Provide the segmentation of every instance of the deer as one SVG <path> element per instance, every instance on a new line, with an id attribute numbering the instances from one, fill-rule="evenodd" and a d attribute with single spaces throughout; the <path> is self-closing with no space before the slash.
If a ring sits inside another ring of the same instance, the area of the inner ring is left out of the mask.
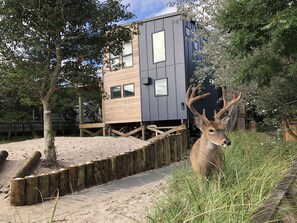
<path id="1" fill-rule="evenodd" d="M 225 135 L 225 129 L 227 125 L 230 118 L 230 114 L 222 118 L 223 114 L 228 111 L 228 109 L 232 107 L 239 102 L 242 96 L 241 92 L 237 97 L 234 93 L 232 101 L 227 101 L 226 96 L 225 88 L 222 86 L 222 91 L 223 107 L 218 113 L 214 110 L 214 120 L 210 120 L 206 117 L 204 108 L 202 115 L 196 111 L 193 106 L 194 102 L 205 98 L 211 94 L 209 93 L 205 93 L 201 95 L 197 95 L 197 90 L 200 88 L 201 84 L 199 84 L 195 87 L 190 85 L 186 93 L 186 103 L 191 112 L 194 114 L 194 124 L 200 129 L 201 133 L 200 137 L 193 145 L 191 149 L 190 155 L 190 159 L 192 167 L 194 173 L 203 177 L 211 177 L 214 173 L 222 171 L 223 163 L 223 151 L 222 147 L 226 147 L 231 145 L 231 140 Z"/>

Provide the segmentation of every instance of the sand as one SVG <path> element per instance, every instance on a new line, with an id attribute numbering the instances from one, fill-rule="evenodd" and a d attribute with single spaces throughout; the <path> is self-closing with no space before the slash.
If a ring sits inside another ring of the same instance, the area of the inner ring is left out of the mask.
<path id="1" fill-rule="evenodd" d="M 162 168 L 132 176 L 103 185 L 97 186 L 59 198 L 57 210 L 55 214 L 55 222 L 95 222 L 145 222 L 145 217 L 148 209 L 163 195 L 166 182 L 166 177 L 170 172 L 170 168 Z M 9 180 L 18 169 L 24 162 L 26 158 L 32 155 L 34 151 L 40 151 L 43 155 L 44 139 L 29 140 L 0 145 L 0 150 L 6 150 L 9 154 L 7 160 L 0 168 L 0 222 L 46 222 L 50 219 L 55 201 L 48 201 L 37 205 L 18 207 L 12 207 L 9 203 Z M 126 138 L 104 137 L 56 137 L 55 143 L 57 150 L 59 164 L 59 168 L 73 164 L 83 163 L 91 160 L 104 158 L 144 146 L 147 142 L 131 137 Z M 33 174 L 53 171 L 53 169 L 45 168 L 42 161 Z"/>

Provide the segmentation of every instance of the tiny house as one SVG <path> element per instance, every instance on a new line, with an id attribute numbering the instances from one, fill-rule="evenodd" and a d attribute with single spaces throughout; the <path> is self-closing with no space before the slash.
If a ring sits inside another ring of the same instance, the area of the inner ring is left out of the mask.
<path id="1" fill-rule="evenodd" d="M 108 55 L 111 66 L 105 67 L 103 80 L 104 84 L 104 89 L 108 96 L 104 103 L 104 118 L 105 124 L 111 125 L 140 124 L 145 123 L 162 125 L 163 123 L 175 125 L 178 123 L 182 123 L 193 118 L 185 103 L 185 95 L 190 79 L 193 75 L 195 67 L 194 60 L 200 59 L 192 53 L 202 48 L 202 41 L 194 42 L 190 39 L 190 33 L 198 28 L 194 22 L 183 19 L 179 13 L 172 13 L 165 15 L 155 17 L 141 21 L 138 35 L 133 36 L 131 42 L 123 44 L 123 52 L 119 55 Z M 206 108 L 207 114 L 210 118 L 213 116 L 213 110 L 218 108 L 217 100 L 219 96 L 219 92 L 207 80 L 204 84 L 207 92 L 211 92 L 211 96 L 199 102 L 197 110 L 202 112 L 202 108 Z"/>

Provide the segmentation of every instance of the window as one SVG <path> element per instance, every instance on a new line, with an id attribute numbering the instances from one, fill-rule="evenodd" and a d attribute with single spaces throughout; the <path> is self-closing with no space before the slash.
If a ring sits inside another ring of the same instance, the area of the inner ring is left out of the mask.
<path id="1" fill-rule="evenodd" d="M 122 68 L 129 67 L 133 66 L 133 59 L 132 42 L 128 42 L 130 43 L 125 43 L 123 46 L 123 50 L 121 55 L 114 55 L 110 53 L 110 66 L 111 64 L 110 70 L 113 71 L 119 70 L 122 66 Z"/>
<path id="2" fill-rule="evenodd" d="M 187 27 L 185 28 L 186 32 L 186 36 L 190 37 L 191 33 L 190 28 Z"/>
<path id="3" fill-rule="evenodd" d="M 197 49 L 198 51 L 198 44 L 195 40 L 193 43 L 193 46 L 196 51 Z"/>
<path id="4" fill-rule="evenodd" d="M 131 43 L 127 43 L 123 45 L 123 52 L 122 56 L 123 68 L 125 67 L 129 67 L 133 66 L 132 49 L 132 43 L 130 42 Z"/>
<path id="5" fill-rule="evenodd" d="M 167 78 L 163 78 L 165 79 L 161 79 L 155 80 L 155 96 L 164 96 L 168 95 L 167 80 Z"/>
<path id="6" fill-rule="evenodd" d="M 123 93 L 124 97 L 128 97 L 133 96 L 135 95 L 134 84 L 126 84 L 128 85 L 124 85 L 123 88 Z"/>
<path id="7" fill-rule="evenodd" d="M 111 52 L 110 54 L 110 67 L 111 71 L 114 71 L 119 69 L 120 63 L 120 56 L 118 55 L 113 55 Z"/>
<path id="8" fill-rule="evenodd" d="M 121 86 L 114 86 L 116 87 L 111 87 L 111 99 L 121 98 Z"/>
<path id="9" fill-rule="evenodd" d="M 165 50 L 165 36 L 164 31 L 159 31 L 161 32 L 153 33 L 152 37 L 153 51 L 153 63 L 157 63 L 160 62 L 165 61 L 166 57 L 164 56 L 166 55 Z"/>

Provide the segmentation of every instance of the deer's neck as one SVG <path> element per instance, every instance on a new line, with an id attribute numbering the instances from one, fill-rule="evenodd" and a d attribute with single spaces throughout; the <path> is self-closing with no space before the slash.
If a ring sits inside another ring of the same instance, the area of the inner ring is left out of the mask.
<path id="1" fill-rule="evenodd" d="M 205 137 L 203 133 L 200 138 L 200 149 L 208 151 L 210 152 L 216 149 L 217 149 L 218 146 L 213 143 L 208 141 L 206 137 Z M 203 147 L 205 148 L 202 148 Z"/>

